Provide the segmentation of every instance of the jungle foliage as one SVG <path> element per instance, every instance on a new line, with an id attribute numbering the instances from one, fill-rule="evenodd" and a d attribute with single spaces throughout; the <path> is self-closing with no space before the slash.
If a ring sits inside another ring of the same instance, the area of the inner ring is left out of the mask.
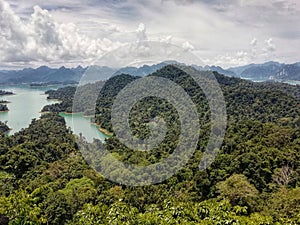
<path id="1" fill-rule="evenodd" d="M 97 147 L 106 149 L 122 162 L 143 166 L 159 162 L 169 156 L 176 146 L 180 130 L 180 124 L 178 114 L 173 106 L 163 99 L 151 97 L 140 100 L 131 110 L 129 122 L 133 135 L 144 140 L 152 134 L 149 129 L 148 122 L 158 115 L 165 120 L 167 129 L 166 135 L 162 143 L 152 150 L 143 152 L 130 149 L 121 143 L 115 135 L 107 139 L 105 143 L 96 140 L 92 143 L 86 142 L 84 138 L 74 136 L 66 126 L 64 119 L 56 113 L 63 111 L 72 111 L 73 99 L 76 94 L 76 88 L 66 88 L 48 92 L 50 98 L 60 99 L 62 102 L 44 111 L 55 111 L 45 114 L 38 120 L 33 120 L 29 127 L 11 136 L 1 136 L 0 143 L 0 213 L 10 218 L 10 224 L 76 224 L 80 225 L 111 224 L 239 224 L 300 224 L 300 111 L 299 86 L 282 85 L 270 83 L 258 84 L 236 78 L 230 78 L 214 73 L 223 91 L 227 107 L 228 123 L 224 141 L 214 162 L 206 170 L 199 170 L 199 165 L 211 130 L 210 109 L 204 94 L 201 89 L 189 75 L 173 66 L 168 66 L 151 75 L 165 77 L 180 85 L 191 97 L 197 108 L 201 127 L 199 131 L 199 140 L 196 151 L 185 167 L 162 183 L 148 186 L 132 187 L 119 183 L 110 182 L 90 167 L 93 156 L 89 150 Z M 76 108 L 79 111 L 89 113 L 96 112 L 94 120 L 107 130 L 113 131 L 110 119 L 111 107 L 116 96 L 123 87 L 139 78 L 123 74 L 112 78 L 105 83 L 88 84 L 84 87 L 89 90 L 87 96 L 92 96 L 97 89 L 99 94 L 96 104 L 88 103 L 90 98 L 84 96 L 84 88 L 79 95 L 77 105 L 81 102 L 89 107 Z M 135 179 L 108 162 L 104 166 L 115 175 L 115 181 L 120 177 L 130 179 Z"/>

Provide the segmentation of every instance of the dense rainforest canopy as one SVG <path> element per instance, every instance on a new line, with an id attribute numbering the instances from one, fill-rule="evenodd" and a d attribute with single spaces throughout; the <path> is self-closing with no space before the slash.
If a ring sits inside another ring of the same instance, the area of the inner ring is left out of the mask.
<path id="1" fill-rule="evenodd" d="M 199 164 L 211 129 L 209 107 L 206 99 L 201 89 L 188 74 L 173 66 L 167 66 L 151 75 L 168 78 L 183 87 L 196 105 L 201 123 L 198 147 L 188 164 L 172 177 L 159 184 L 141 187 L 131 187 L 109 181 L 92 169 L 82 156 L 83 151 L 96 146 L 103 146 L 121 161 L 137 165 L 148 165 L 162 160 L 172 153 L 180 132 L 180 125 L 175 108 L 165 100 L 153 96 L 138 101 L 131 111 L 129 121 L 133 134 L 141 138 L 147 138 L 150 134 L 147 124 L 157 114 L 166 121 L 167 131 L 166 136 L 162 143 L 150 152 L 133 151 L 122 144 L 114 135 L 103 143 L 96 140 L 92 143 L 87 143 L 84 138 L 74 136 L 58 112 L 83 112 L 88 115 L 95 111 L 94 120 L 104 128 L 113 132 L 110 116 L 113 101 L 120 90 L 132 81 L 140 78 L 122 74 L 112 78 L 105 83 L 88 84 L 79 88 L 69 87 L 47 92 L 48 96 L 62 101 L 57 104 L 45 107 L 43 111 L 53 111 L 44 115 L 38 120 L 33 120 L 29 127 L 11 136 L 1 136 L 0 143 L 0 213 L 10 218 L 10 224 L 76 224 L 81 225 L 104 224 L 253 224 L 300 224 L 300 109 L 299 86 L 268 83 L 259 84 L 235 78 L 230 78 L 214 73 L 223 91 L 227 106 L 228 124 L 224 141 L 218 155 L 212 165 L 205 170 L 199 170 Z M 108 163 L 107 168 L 117 176 L 123 173 Z M 95 104 L 89 101 L 95 92 L 100 93 Z M 82 107 L 77 103 L 74 110 L 73 101 L 75 92 Z"/>

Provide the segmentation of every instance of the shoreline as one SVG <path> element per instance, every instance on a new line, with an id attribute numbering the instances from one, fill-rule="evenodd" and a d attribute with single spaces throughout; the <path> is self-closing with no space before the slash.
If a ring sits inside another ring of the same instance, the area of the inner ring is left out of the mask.
<path id="1" fill-rule="evenodd" d="M 94 122 L 90 122 L 90 124 L 97 126 L 97 129 L 102 133 L 108 136 L 113 136 L 113 133 L 101 127 L 102 126 Z M 93 118 L 93 116 L 86 116 L 82 114 L 84 113 L 80 112 L 78 113 L 74 113 L 60 112 L 67 115 L 80 115 L 84 118 Z"/>
<path id="2" fill-rule="evenodd" d="M 91 122 L 91 124 L 95 125 L 96 127 L 97 125 L 97 129 L 104 134 L 111 137 L 112 135 L 113 137 L 113 133 L 108 131 L 108 130 L 105 129 L 101 127 L 102 126 L 96 123 Z"/>
<path id="3" fill-rule="evenodd" d="M 17 95 L 16 93 L 11 93 L 13 94 L 0 94 L 0 97 L 6 96 L 10 96 Z"/>
<path id="4" fill-rule="evenodd" d="M 62 114 L 71 115 L 78 115 L 83 113 L 77 112 L 79 113 L 67 112 L 59 112 L 59 114 L 62 113 Z"/>
<path id="5" fill-rule="evenodd" d="M 44 112 L 40 111 L 39 114 L 43 114 L 42 115 L 44 114 L 51 113 L 53 112 L 49 111 Z"/>
<path id="6" fill-rule="evenodd" d="M 46 111 L 44 112 L 40 111 L 39 113 L 41 114 L 54 113 L 62 114 L 71 115 L 81 114 L 82 113 L 77 113 L 63 112 L 58 112 Z"/>
<path id="7" fill-rule="evenodd" d="M 48 98 L 49 96 L 49 94 L 46 94 L 45 92 L 40 94 L 42 96 L 47 96 L 46 99 L 48 101 L 55 101 L 62 102 L 63 100 L 52 98 Z"/>
<path id="8" fill-rule="evenodd" d="M 96 126 L 98 126 L 98 130 L 104 134 L 110 137 L 113 136 L 113 133 L 112 133 L 107 130 L 103 128 L 98 125 Z"/>
<path id="9" fill-rule="evenodd" d="M 47 98 L 45 99 L 48 101 L 56 101 L 61 103 L 63 101 L 59 99 L 49 98 L 51 99 Z M 46 96 L 48 95 L 45 94 L 41 94 Z"/>
<path id="10" fill-rule="evenodd" d="M 88 116 L 90 115 L 83 115 L 84 118 L 93 118 L 93 116 L 92 115 Z"/>
<path id="11" fill-rule="evenodd" d="M 113 136 L 113 133 L 101 127 L 102 126 L 98 124 L 93 122 L 90 122 L 91 125 L 93 125 L 97 126 L 97 128 L 100 132 L 109 137 Z M 84 118 L 91 118 L 94 116 L 84 116 L 83 113 L 79 112 L 79 113 L 61 112 L 59 112 L 59 114 L 72 115 L 80 115 Z M 40 114 L 42 114 L 53 113 L 50 111 L 46 112 L 40 112 Z"/>

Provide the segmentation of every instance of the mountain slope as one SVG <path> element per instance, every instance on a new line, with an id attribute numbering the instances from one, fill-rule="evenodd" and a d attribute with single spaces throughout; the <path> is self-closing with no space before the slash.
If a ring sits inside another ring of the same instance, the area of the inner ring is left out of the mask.
<path id="1" fill-rule="evenodd" d="M 280 79 L 298 80 L 299 82 L 300 78 L 300 63 L 294 63 L 296 64 L 284 65 L 283 67 L 280 71 L 276 73 L 275 78 Z"/>
<path id="2" fill-rule="evenodd" d="M 110 172 L 113 178 L 136 179 L 143 177 L 152 178 L 147 172 L 143 174 L 128 173 L 126 167 L 121 168 L 104 155 L 102 159 L 93 155 L 92 148 L 104 146 L 118 161 L 139 166 L 146 166 L 167 158 L 177 146 L 180 129 L 176 112 L 172 106 L 162 99 L 151 97 L 143 99 L 132 108 L 128 121 L 133 134 L 142 138 L 147 138 L 147 124 L 155 115 L 164 119 L 168 131 L 162 143 L 150 151 L 135 151 L 126 147 L 114 136 L 107 139 L 104 145 L 96 141 L 90 145 L 82 138 L 74 139 L 65 126 L 63 119 L 56 115 L 46 114 L 38 121 L 34 120 L 30 127 L 11 137 L 0 138 L 1 153 L 0 162 L 0 188 L 7 194 L 0 197 L 0 213 L 11 218 L 13 223 L 22 219 L 33 224 L 76 224 L 80 225 L 97 224 L 150 224 L 178 223 L 187 225 L 198 224 L 299 224 L 300 171 L 299 154 L 300 133 L 299 106 L 299 94 L 300 87 L 277 83 L 256 83 L 236 78 L 230 78 L 214 72 L 216 78 L 220 84 L 227 104 L 228 124 L 224 141 L 214 162 L 206 170 L 198 170 L 211 128 L 209 121 L 209 108 L 201 89 L 188 74 L 174 66 L 167 66 L 150 75 L 167 78 L 181 86 L 191 98 L 197 107 L 201 125 L 199 132 L 199 143 L 195 152 L 187 165 L 164 182 L 142 187 L 131 187 L 118 182 L 114 183 L 95 173 L 84 161 L 77 150 L 81 147 L 80 151 L 90 165 L 103 159 L 103 164 L 97 166 Z M 109 111 L 118 92 L 127 84 L 141 78 L 123 74 L 108 80 L 97 101 L 98 121 L 103 127 L 108 127 L 110 122 Z M 55 98 L 65 94 L 70 101 L 73 90 L 69 92 L 60 90 L 52 93 Z M 93 85 L 100 86 L 96 84 L 86 84 L 85 88 L 90 92 Z M 159 175 L 164 176 L 162 168 Z"/>
<path id="3" fill-rule="evenodd" d="M 242 72 L 240 76 L 246 78 L 252 78 L 259 79 L 263 80 L 268 79 L 276 75 L 276 74 L 283 66 L 284 65 L 274 62 L 270 62 L 260 65 L 254 65 L 247 69 Z"/>
<path id="4" fill-rule="evenodd" d="M 217 66 L 205 66 L 202 70 L 214 71 L 227 76 L 233 77 L 238 76 L 235 73 L 235 72 L 228 70 L 221 68 L 223 67 Z"/>
<path id="5" fill-rule="evenodd" d="M 153 73 L 162 68 L 168 65 L 175 64 L 180 64 L 179 62 L 175 61 L 165 61 L 158 64 L 148 65 L 144 65 L 140 67 L 128 67 L 122 68 L 115 73 L 114 75 L 128 74 L 129 75 L 135 76 L 139 76 L 143 77 Z"/>
<path id="6" fill-rule="evenodd" d="M 56 69 L 50 68 L 46 66 L 42 66 L 36 69 L 30 68 L 28 68 L 17 71 L 7 71 L 0 73 L 0 83 L 7 84 L 31 83 L 37 83 L 58 82 L 75 81 L 79 81 L 81 77 L 85 70 L 86 69 L 79 66 L 76 68 L 69 68 L 63 67 Z"/>
<path id="7" fill-rule="evenodd" d="M 300 63 L 288 64 L 283 64 L 276 62 L 266 62 L 268 63 L 260 64 L 252 64 L 244 66 L 232 68 L 229 68 L 228 71 L 231 71 L 235 73 L 238 77 L 245 78 L 260 80 L 291 80 L 300 81 Z"/>
<path id="8" fill-rule="evenodd" d="M 57 69 L 50 68 L 46 66 L 42 66 L 36 69 L 28 68 L 21 70 L 0 70 L 0 84 L 9 84 L 32 83 L 46 83 L 57 82 L 61 83 L 72 82 L 77 82 L 81 81 L 82 84 L 89 83 L 101 80 L 106 80 L 113 76 L 124 74 L 128 74 L 134 76 L 140 76 L 142 77 L 151 74 L 168 65 L 177 64 L 181 64 L 175 61 L 166 61 L 158 64 L 150 65 L 144 65 L 140 67 L 125 67 L 120 69 L 103 66 L 90 66 L 86 68 L 79 66 L 76 68 L 71 68 L 61 67 Z M 193 65 L 194 68 L 200 71 L 215 71 L 221 74 L 232 77 L 238 77 L 256 80 L 273 80 L 286 81 L 291 80 L 300 81 L 300 63 L 288 64 L 283 64 L 276 62 L 269 62 L 262 64 L 252 64 L 244 66 L 225 69 L 219 66 L 203 66 Z"/>

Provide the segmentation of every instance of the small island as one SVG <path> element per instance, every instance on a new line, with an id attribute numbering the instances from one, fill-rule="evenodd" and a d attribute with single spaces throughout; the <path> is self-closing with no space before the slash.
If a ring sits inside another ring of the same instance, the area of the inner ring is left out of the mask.
<path id="1" fill-rule="evenodd" d="M 8 107 L 6 106 L 8 105 L 0 104 L 0 112 L 5 112 L 9 111 Z"/>
<path id="2" fill-rule="evenodd" d="M 7 104 L 11 102 L 4 100 L 0 100 L 0 104 Z"/>
<path id="3" fill-rule="evenodd" d="M 14 93 L 13 92 L 0 90 L 0 96 L 9 95 L 13 95 Z"/>

